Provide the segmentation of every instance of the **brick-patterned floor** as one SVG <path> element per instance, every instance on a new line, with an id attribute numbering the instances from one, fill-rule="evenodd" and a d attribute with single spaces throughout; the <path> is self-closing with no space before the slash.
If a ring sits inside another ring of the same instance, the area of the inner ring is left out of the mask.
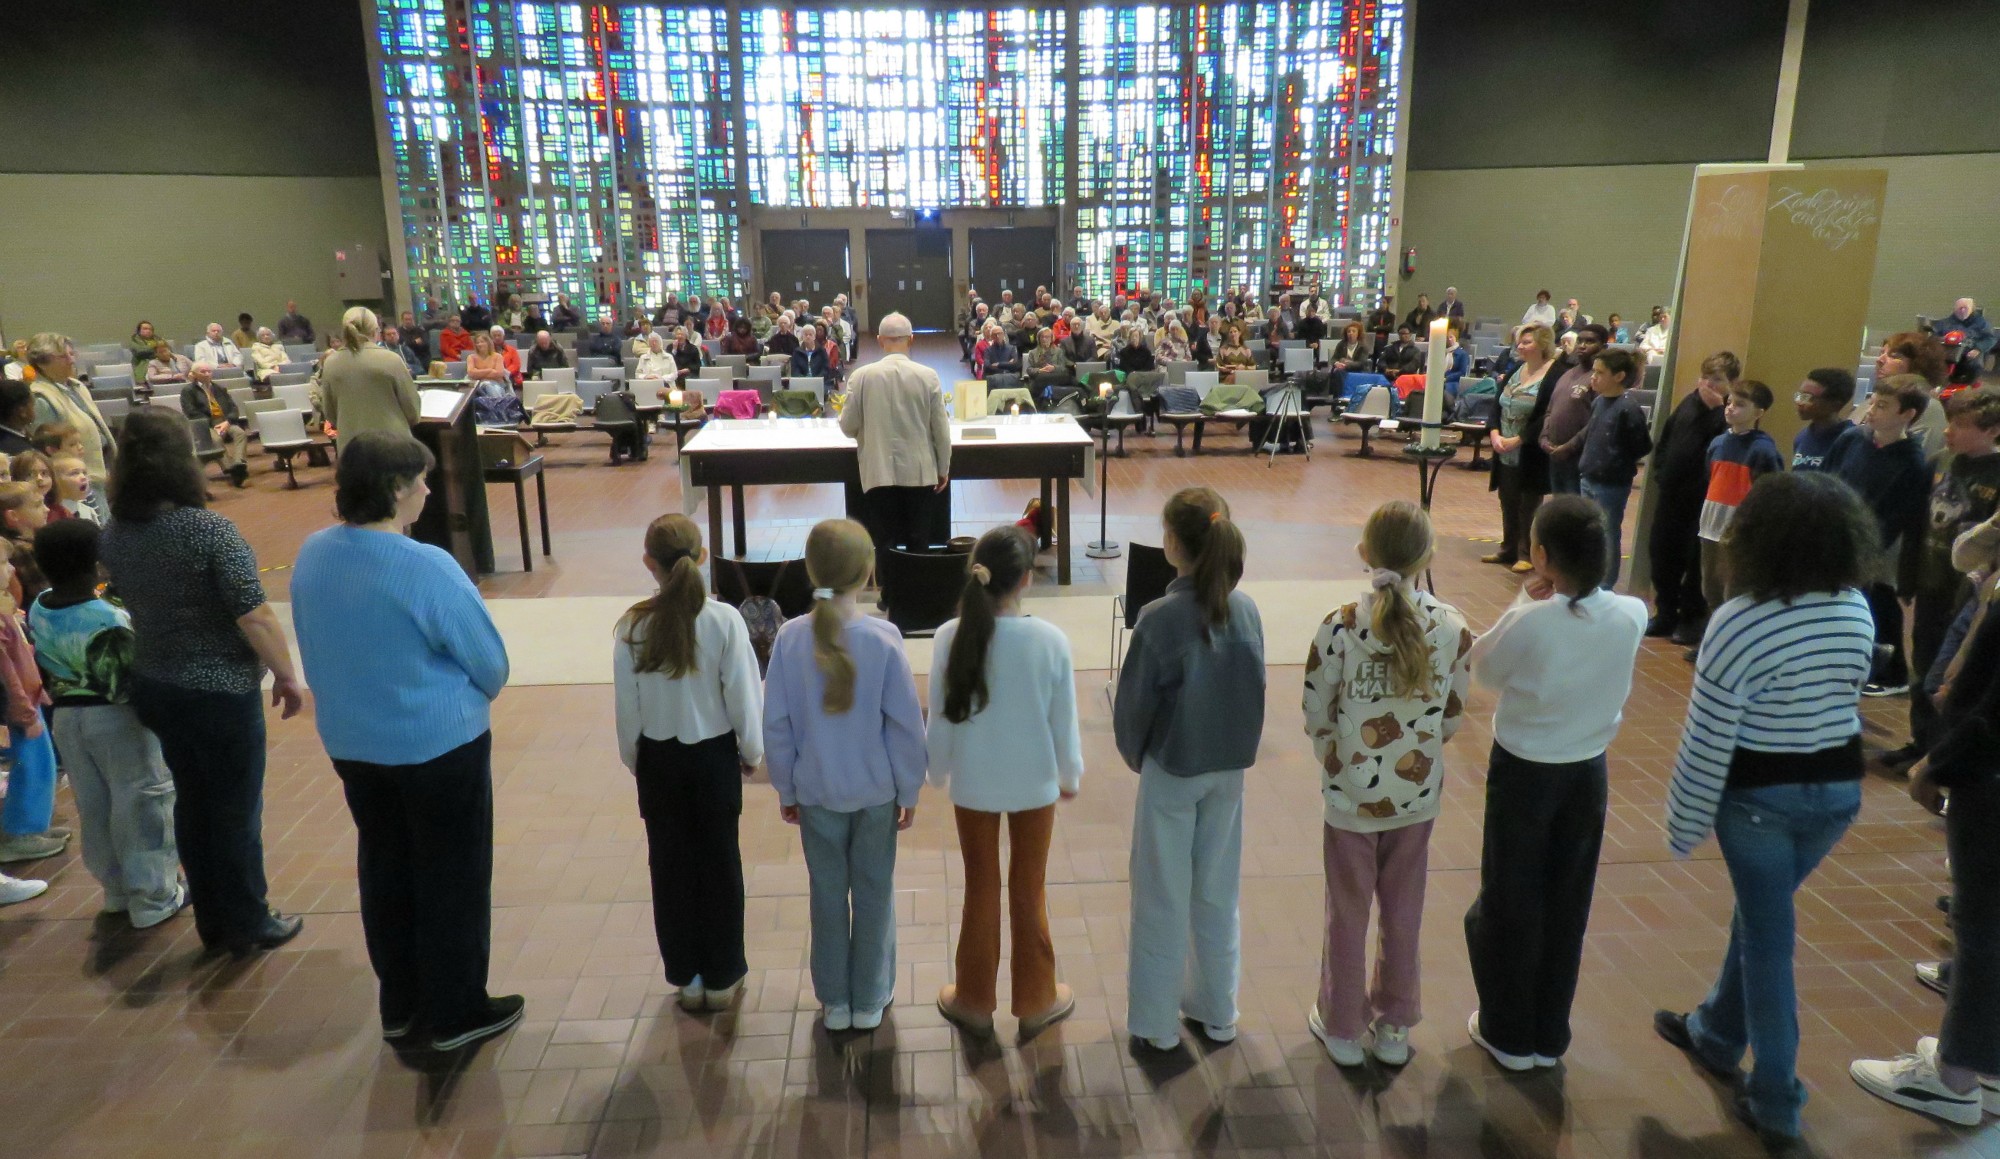
<path id="1" fill-rule="evenodd" d="M 1555 1072 L 1507 1077 L 1464 1038 L 1473 998 L 1459 921 L 1475 889 L 1489 697 L 1448 752 L 1450 776 L 1434 843 L 1424 951 L 1427 1014 L 1404 1072 L 1338 1071 L 1305 1032 L 1304 1013 L 1316 986 L 1320 905 L 1317 773 L 1300 726 L 1298 666 L 1273 664 L 1264 751 L 1247 784 L 1241 1038 L 1164 1061 L 1134 1059 L 1123 1036 L 1127 850 L 1135 782 L 1115 757 L 1100 675 L 1079 679 L 1089 771 L 1081 798 L 1063 807 L 1048 872 L 1060 971 L 1080 996 L 1077 1016 L 1026 1047 L 968 1044 L 930 1006 L 946 975 L 962 876 L 944 802 L 927 796 L 898 856 L 899 1000 L 879 1032 L 830 1038 L 817 1025 L 807 977 L 804 862 L 767 786 L 750 790 L 743 819 L 752 977 L 739 1011 L 698 1019 L 674 1008 L 651 941 L 643 836 L 630 783 L 614 755 L 608 688 L 509 689 L 496 707 L 495 990 L 528 994 L 526 1021 L 455 1070 L 400 1059 L 380 1043 L 356 911 L 351 824 L 308 718 L 273 725 L 265 826 L 274 901 L 308 916 L 305 935 L 285 949 L 244 965 L 202 959 L 186 918 L 141 935 L 94 915 L 100 894 L 73 854 L 30 868 L 53 881 L 45 898 L 0 912 L 0 1130 L 19 1157 L 895 1155 L 1701 1156 L 1756 1154 L 1715 1087 L 1651 1034 L 1650 1011 L 1698 1002 L 1718 965 L 1731 896 L 1712 842 L 1685 864 L 1666 855 L 1659 817 L 1690 675 L 1677 649 L 1649 641 L 1612 762 L 1611 812 L 1570 1056 Z M 1844 1075 L 1851 1057 L 1903 1050 L 1936 1026 L 1942 1003 L 1911 980 L 1909 960 L 1943 952 L 1941 830 L 1887 778 L 1871 776 L 1862 818 L 1801 894 L 1798 960 L 1808 1145 L 1826 1157 L 2000 1152 L 2000 1133 L 1949 1130 L 1872 1100 Z M 1250 457 L 1240 440 L 1217 439 L 1200 459 L 1176 459 L 1166 438 L 1130 440 L 1134 455 L 1112 463 L 1112 536 L 1155 542 L 1157 506 L 1174 487 L 1206 481 L 1228 494 L 1249 536 L 1251 578 L 1314 578 L 1353 569 L 1356 528 L 1375 502 L 1414 493 L 1413 468 L 1389 455 L 1363 462 L 1322 423 L 1314 460 Z M 485 581 L 492 596 L 643 593 L 638 529 L 679 500 L 670 446 L 644 465 L 607 467 L 601 440 L 574 439 L 549 451 L 556 558 Z M 1439 591 L 1482 627 L 1513 597 L 1512 577 L 1476 562 L 1498 523 L 1485 476 L 1446 467 L 1437 502 Z M 260 459 L 251 489 L 215 500 L 256 544 L 275 598 L 301 538 L 333 518 L 326 471 L 291 493 Z M 835 489 L 767 489 L 751 495 L 757 548 L 795 552 L 811 519 L 838 512 Z M 1017 514 L 1026 485 L 972 484 L 959 493 L 967 527 Z M 510 494 L 494 489 L 501 567 L 516 568 Z M 1077 594 L 1114 590 L 1123 570 L 1079 558 Z M 1870 702 L 1870 743 L 1901 742 L 1896 706 Z M 1271 640 L 1274 660 L 1302 658 L 1306 640 Z"/>

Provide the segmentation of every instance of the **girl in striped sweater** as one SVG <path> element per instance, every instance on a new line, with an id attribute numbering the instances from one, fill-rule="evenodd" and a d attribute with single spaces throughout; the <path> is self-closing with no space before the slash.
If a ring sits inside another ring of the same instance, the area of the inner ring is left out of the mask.
<path id="1" fill-rule="evenodd" d="M 1721 541 L 1733 598 L 1714 611 L 1699 651 L 1695 685 L 1669 791 L 1668 845 L 1684 859 L 1714 830 L 1737 898 L 1721 974 L 1701 1006 L 1691 1013 L 1656 1012 L 1656 1031 L 1711 1073 L 1735 1085 L 1746 1048 L 1755 1055 L 1754 1071 L 1735 1096 L 1738 1114 L 1770 1143 L 1796 1138 L 1805 1092 L 1794 1073 L 1799 1035 L 1793 972 L 1794 893 L 1858 815 L 1863 764 L 1858 703 L 1874 650 L 1874 623 L 1859 585 L 1875 549 L 1874 521 L 1852 489 L 1822 473 L 1773 474 L 1756 481 Z"/>

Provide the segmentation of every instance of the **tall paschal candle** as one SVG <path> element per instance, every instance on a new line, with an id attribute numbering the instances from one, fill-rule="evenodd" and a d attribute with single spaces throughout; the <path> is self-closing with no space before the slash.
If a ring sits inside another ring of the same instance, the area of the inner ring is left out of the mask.
<path id="1" fill-rule="evenodd" d="M 1445 375 L 1448 364 L 1448 319 L 1436 318 L 1430 326 L 1423 415 L 1423 427 L 1420 444 L 1426 450 L 1437 450 L 1440 445 L 1442 413 L 1445 393 Z"/>

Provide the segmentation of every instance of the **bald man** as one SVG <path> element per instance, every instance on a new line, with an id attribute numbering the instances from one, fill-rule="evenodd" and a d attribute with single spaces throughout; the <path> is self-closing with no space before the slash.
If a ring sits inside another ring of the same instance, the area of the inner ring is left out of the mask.
<path id="1" fill-rule="evenodd" d="M 908 359 L 914 335 L 908 317 L 893 312 L 878 322 L 877 339 L 885 357 L 853 371 L 848 384 L 848 398 L 841 414 L 841 429 L 858 442 L 864 518 L 878 546 L 929 546 L 923 525 L 931 494 L 944 491 L 948 483 L 952 434 L 937 373 Z"/>
<path id="2" fill-rule="evenodd" d="M 1932 323 L 1932 331 L 1942 340 L 1955 331 L 1961 335 L 1961 349 L 1977 350 L 1977 360 L 1982 360 L 1993 351 L 1996 341 L 1995 331 L 1971 297 L 1957 299 L 1951 314 Z"/>

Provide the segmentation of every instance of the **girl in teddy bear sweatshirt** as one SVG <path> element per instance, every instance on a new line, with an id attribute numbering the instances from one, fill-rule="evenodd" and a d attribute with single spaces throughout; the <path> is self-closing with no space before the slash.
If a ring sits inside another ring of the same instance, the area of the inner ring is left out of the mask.
<path id="1" fill-rule="evenodd" d="M 1333 611 L 1321 625 L 1307 659 L 1304 689 L 1305 726 L 1323 770 L 1326 923 L 1319 996 L 1308 1018 L 1309 1027 L 1338 1065 L 1355 1066 L 1365 1061 L 1361 1038 L 1372 1030 L 1372 1051 L 1383 1064 L 1399 1067 L 1409 1059 L 1408 1031 L 1420 1018 L 1418 952 L 1430 833 L 1439 811 L 1443 745 L 1458 729 L 1468 688 L 1471 639 L 1460 613 L 1413 586 L 1433 554 L 1430 519 L 1414 504 L 1399 500 L 1378 508 L 1366 522 L 1358 551 L 1371 570 L 1373 595 Z M 1380 946 L 1373 990 L 1367 988 L 1366 938 L 1372 903 L 1380 907 Z"/>

